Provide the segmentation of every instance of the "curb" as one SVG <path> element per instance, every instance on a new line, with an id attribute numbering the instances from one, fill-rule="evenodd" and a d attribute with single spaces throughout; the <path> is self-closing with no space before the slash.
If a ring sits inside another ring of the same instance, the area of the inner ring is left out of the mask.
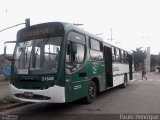
<path id="1" fill-rule="evenodd" d="M 128 82 L 133 82 L 137 80 L 138 79 L 133 79 Z"/>
<path id="2" fill-rule="evenodd" d="M 20 103 L 17 103 L 13 104 L 0 108 L 0 111 L 2 111 L 14 108 L 26 105 L 31 104 L 30 102 L 24 102 Z"/>
<path id="3" fill-rule="evenodd" d="M 0 86 L 7 85 L 9 85 L 9 83 L 0 83 Z"/>

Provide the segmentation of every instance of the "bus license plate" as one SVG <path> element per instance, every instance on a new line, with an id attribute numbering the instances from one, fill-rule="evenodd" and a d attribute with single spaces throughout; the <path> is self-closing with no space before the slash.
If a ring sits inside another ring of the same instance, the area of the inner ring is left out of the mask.
<path id="1" fill-rule="evenodd" d="M 33 93 L 31 92 L 24 92 L 24 96 L 29 97 L 33 97 Z"/>

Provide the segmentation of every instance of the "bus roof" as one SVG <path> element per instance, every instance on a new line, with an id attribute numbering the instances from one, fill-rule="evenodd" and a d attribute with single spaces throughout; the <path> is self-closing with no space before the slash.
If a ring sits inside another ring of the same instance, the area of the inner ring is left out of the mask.
<path id="1" fill-rule="evenodd" d="M 88 36 L 100 41 L 104 41 L 103 40 L 100 36 L 99 38 L 98 36 L 88 32 L 82 29 L 81 29 L 74 25 L 70 23 L 62 22 L 61 23 L 63 24 L 64 28 L 77 31 Z"/>
<path id="2" fill-rule="evenodd" d="M 104 42 L 102 38 L 95 35 L 84 30 L 79 28 L 72 24 L 71 23 L 61 22 L 66 29 L 71 29 L 77 31 L 86 35 L 97 40 L 99 40 L 103 42 L 105 46 L 106 43 L 108 46 L 109 46 L 118 48 L 127 52 L 129 53 L 127 54 L 131 54 L 131 52 L 129 52 L 123 49 L 109 43 L 105 42 Z"/>

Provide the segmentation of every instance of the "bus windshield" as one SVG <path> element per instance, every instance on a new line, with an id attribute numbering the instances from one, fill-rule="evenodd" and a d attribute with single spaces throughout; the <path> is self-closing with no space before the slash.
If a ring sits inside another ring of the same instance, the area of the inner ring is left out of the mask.
<path id="1" fill-rule="evenodd" d="M 50 38 L 35 39 L 33 40 L 17 43 L 17 44 L 15 48 L 14 61 L 14 74 L 48 74 L 55 73 L 57 72 L 59 56 L 62 37 L 52 37 Z"/>

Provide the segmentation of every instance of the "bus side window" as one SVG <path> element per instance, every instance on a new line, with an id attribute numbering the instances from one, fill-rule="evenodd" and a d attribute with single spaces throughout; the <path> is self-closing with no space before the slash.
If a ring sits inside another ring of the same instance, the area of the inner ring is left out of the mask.
<path id="1" fill-rule="evenodd" d="M 121 64 L 122 62 L 122 50 L 119 50 L 120 60 Z"/>
<path id="2" fill-rule="evenodd" d="M 122 55 L 122 63 L 125 63 L 124 56 L 125 52 L 124 54 L 124 51 L 121 51 Z"/>
<path id="3" fill-rule="evenodd" d="M 123 56 L 122 61 L 123 59 L 123 63 L 128 63 L 127 54 L 127 52 L 123 51 L 123 55 L 121 56 Z"/>
<path id="4" fill-rule="evenodd" d="M 116 62 L 119 62 L 120 60 L 119 50 L 120 49 L 116 48 Z"/>
<path id="5" fill-rule="evenodd" d="M 92 60 L 96 60 L 100 61 L 103 60 L 103 55 L 102 50 L 103 52 L 103 46 L 102 42 L 99 41 L 94 39 L 90 38 L 90 55 Z"/>
<path id="6" fill-rule="evenodd" d="M 129 63 L 129 55 L 126 51 L 126 63 Z"/>
<path id="7" fill-rule="evenodd" d="M 71 55 L 70 57 L 71 51 L 71 42 L 69 41 L 67 41 L 66 50 L 66 61 L 67 63 L 71 62 Z"/>
<path id="8" fill-rule="evenodd" d="M 112 60 L 114 63 L 116 59 L 115 54 L 115 49 L 116 48 L 112 47 Z"/>

